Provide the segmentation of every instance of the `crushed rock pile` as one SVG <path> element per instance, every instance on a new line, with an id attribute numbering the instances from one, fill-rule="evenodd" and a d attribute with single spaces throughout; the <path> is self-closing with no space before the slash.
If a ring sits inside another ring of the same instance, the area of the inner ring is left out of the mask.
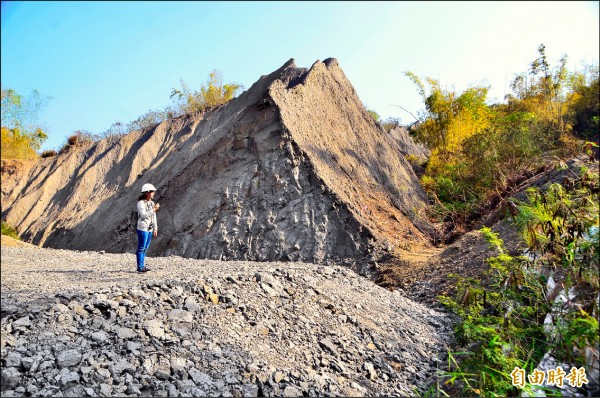
<path id="1" fill-rule="evenodd" d="M 152 272 L 136 274 L 134 255 L 18 247 L 2 247 L 2 297 L 1 316 L 2 396 L 398 396 L 415 395 L 431 382 L 450 333 L 449 319 L 444 315 L 376 285 L 343 266 L 325 266 L 297 263 L 226 262 L 188 259 L 174 256 L 149 259 Z"/>

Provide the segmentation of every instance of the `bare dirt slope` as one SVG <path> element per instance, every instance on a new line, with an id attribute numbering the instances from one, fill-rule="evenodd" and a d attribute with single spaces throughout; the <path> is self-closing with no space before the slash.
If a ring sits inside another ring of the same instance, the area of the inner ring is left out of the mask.
<path id="1" fill-rule="evenodd" d="M 492 203 L 483 212 L 482 216 L 471 227 L 470 231 L 463 233 L 451 243 L 413 253 L 405 253 L 399 256 L 393 257 L 378 265 L 375 280 L 379 285 L 393 289 L 398 289 L 408 297 L 419 302 L 431 305 L 439 305 L 438 295 L 454 295 L 457 280 L 456 276 L 485 279 L 485 274 L 489 267 L 485 259 L 499 255 L 496 249 L 490 247 L 484 236 L 478 229 L 486 225 L 503 240 L 505 247 L 511 255 L 523 255 L 527 247 L 512 220 L 506 204 L 510 202 L 526 201 L 526 190 L 530 188 L 545 189 L 552 183 L 564 183 L 565 179 L 579 176 L 583 167 L 591 170 L 598 169 L 598 163 L 582 154 L 569 159 L 550 158 L 536 170 L 526 172 L 516 178 L 513 184 L 505 189 L 501 197 L 492 197 Z M 563 276 L 555 275 L 557 279 Z"/>
<path id="2" fill-rule="evenodd" d="M 1 235 L 1 246 L 4 247 L 21 247 L 38 248 L 37 246 L 15 239 L 5 235 Z"/>
<path id="3" fill-rule="evenodd" d="M 159 217 L 159 235 L 151 246 L 150 255 L 177 255 L 196 258 L 271 261 L 284 260 L 363 265 L 376 260 L 387 252 L 420 250 L 429 246 L 428 236 L 432 229 L 422 216 L 427 199 L 414 174 L 393 140 L 370 117 L 336 60 L 317 61 L 310 69 L 297 68 L 292 59 L 272 74 L 263 76 L 248 90 L 227 104 L 202 113 L 165 121 L 157 126 L 84 146 L 25 166 L 2 160 L 2 218 L 16 227 L 26 241 L 47 247 L 124 252 L 133 250 L 135 243 L 135 205 L 142 184 L 149 182 L 158 187 L 156 201 L 161 203 Z"/>
<path id="4" fill-rule="evenodd" d="M 409 130 L 405 127 L 401 126 L 397 126 L 388 132 L 389 135 L 398 142 L 401 152 L 406 156 L 414 157 L 417 162 L 423 162 L 427 160 L 430 155 L 430 151 L 425 145 L 415 142 L 411 136 L 410 137 Z"/>

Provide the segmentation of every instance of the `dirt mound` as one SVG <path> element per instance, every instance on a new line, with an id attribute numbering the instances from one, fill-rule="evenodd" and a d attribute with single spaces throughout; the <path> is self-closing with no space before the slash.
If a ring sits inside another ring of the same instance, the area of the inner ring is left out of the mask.
<path id="1" fill-rule="evenodd" d="M 37 246 L 32 245 L 32 244 L 21 241 L 5 235 L 1 235 L 1 246 L 4 247 L 23 247 L 34 248 Z"/>
<path id="2" fill-rule="evenodd" d="M 375 280 L 378 285 L 398 291 L 413 300 L 430 306 L 439 307 L 439 295 L 452 296 L 455 292 L 457 276 L 463 277 L 484 278 L 484 274 L 488 269 L 486 258 L 498 256 L 498 252 L 489 245 L 484 236 L 479 230 L 474 230 L 463 235 L 450 245 L 442 248 L 434 248 L 421 253 L 394 258 L 378 267 L 378 272 Z M 504 242 L 511 255 L 520 255 L 523 250 L 523 243 L 514 226 L 507 220 L 501 220 L 492 225 L 492 230 L 497 233 Z"/>
<path id="3" fill-rule="evenodd" d="M 270 75 L 263 76 L 248 90 L 227 104 L 201 113 L 168 120 L 154 127 L 132 132 L 126 136 L 103 140 L 21 168 L 9 162 L 2 162 L 2 217 L 17 229 L 26 241 L 47 247 L 118 252 L 129 252 L 135 249 L 135 206 L 142 184 L 149 182 L 157 187 L 156 201 L 160 202 L 159 235 L 151 246 L 149 255 L 177 255 L 196 258 L 283 261 L 333 262 L 351 265 L 371 263 L 390 252 L 421 250 L 428 247 L 431 228 L 424 216 L 426 197 L 409 165 L 398 149 L 398 143 L 372 120 L 335 59 L 318 61 L 309 69 L 297 68 L 292 59 Z"/>

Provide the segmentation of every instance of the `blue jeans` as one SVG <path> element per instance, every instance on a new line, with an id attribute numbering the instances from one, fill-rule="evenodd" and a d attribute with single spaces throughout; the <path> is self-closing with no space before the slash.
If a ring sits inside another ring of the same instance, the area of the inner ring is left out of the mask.
<path id="1" fill-rule="evenodd" d="M 138 245 L 136 254 L 137 264 L 137 269 L 142 271 L 145 267 L 145 257 L 151 241 L 153 232 L 144 231 L 137 229 L 138 241 Z"/>

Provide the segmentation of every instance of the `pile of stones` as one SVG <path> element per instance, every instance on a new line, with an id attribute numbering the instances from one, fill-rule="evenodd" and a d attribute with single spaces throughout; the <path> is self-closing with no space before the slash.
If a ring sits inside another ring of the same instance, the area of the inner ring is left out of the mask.
<path id="1" fill-rule="evenodd" d="M 408 396 L 423 391 L 435 380 L 438 359 L 443 357 L 450 332 L 449 320 L 445 315 L 378 286 L 345 267 L 290 263 L 218 262 L 214 261 L 178 279 L 143 277 L 124 288 L 107 283 L 105 289 L 59 289 L 53 294 L 24 295 L 17 291 L 3 291 L 1 312 L 2 396 L 358 396 Z"/>

